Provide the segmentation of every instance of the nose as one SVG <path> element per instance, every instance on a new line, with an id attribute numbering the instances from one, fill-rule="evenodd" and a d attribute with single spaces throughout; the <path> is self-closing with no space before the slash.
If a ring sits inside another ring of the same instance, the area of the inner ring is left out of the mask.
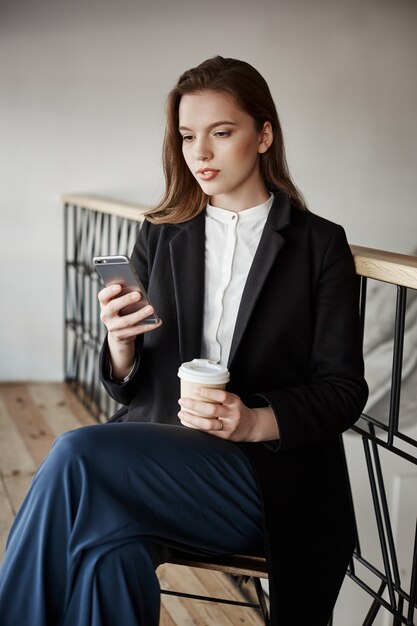
<path id="1" fill-rule="evenodd" d="M 210 144 L 208 140 L 204 138 L 197 138 L 194 145 L 195 151 L 195 156 L 196 160 L 201 161 L 205 161 L 210 160 L 213 156 L 212 150 Z"/>

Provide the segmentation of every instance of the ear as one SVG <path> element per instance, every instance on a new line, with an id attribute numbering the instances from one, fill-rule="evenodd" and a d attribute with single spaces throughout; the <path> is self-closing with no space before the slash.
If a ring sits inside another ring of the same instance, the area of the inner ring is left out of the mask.
<path id="1" fill-rule="evenodd" d="M 272 144 L 274 136 L 273 137 L 273 132 L 271 123 L 267 121 L 264 124 L 260 132 L 259 137 L 258 153 L 263 154 L 269 149 Z"/>

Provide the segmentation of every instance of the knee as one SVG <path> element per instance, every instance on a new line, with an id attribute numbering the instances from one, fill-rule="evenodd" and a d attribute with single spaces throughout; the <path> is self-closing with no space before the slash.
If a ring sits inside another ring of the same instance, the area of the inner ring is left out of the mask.
<path id="1" fill-rule="evenodd" d="M 101 555 L 97 562 L 96 576 L 104 576 L 105 580 L 114 575 L 115 571 L 124 572 L 131 572 L 131 576 L 138 575 L 152 576 L 160 562 L 157 546 L 145 540 L 135 540 L 137 541 L 121 545 L 116 546 Z"/>
<path id="2" fill-rule="evenodd" d="M 81 458 L 85 458 L 94 453 L 95 447 L 96 431 L 99 426 L 87 426 L 63 433 L 56 438 L 52 445 L 51 454 L 52 458 L 64 464 L 70 461 Z"/>

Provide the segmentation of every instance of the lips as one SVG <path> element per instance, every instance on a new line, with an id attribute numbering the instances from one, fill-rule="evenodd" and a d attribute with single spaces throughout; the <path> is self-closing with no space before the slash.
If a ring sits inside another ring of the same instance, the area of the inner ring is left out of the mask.
<path id="1" fill-rule="evenodd" d="M 219 174 L 220 170 L 215 169 L 211 168 L 202 168 L 197 171 L 198 176 L 201 180 L 208 181 L 213 179 Z"/>

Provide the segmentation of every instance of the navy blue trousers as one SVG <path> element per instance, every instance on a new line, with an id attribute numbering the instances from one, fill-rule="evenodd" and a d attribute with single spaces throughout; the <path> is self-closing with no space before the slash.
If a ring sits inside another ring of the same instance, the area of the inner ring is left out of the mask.
<path id="1" fill-rule="evenodd" d="M 155 568 L 166 560 L 171 548 L 180 548 L 199 554 L 256 553 L 263 548 L 262 511 L 254 475 L 250 463 L 237 445 L 195 430 L 177 426 L 133 423 L 116 423 L 81 428 L 61 435 L 40 467 L 13 524 L 0 574 L 0 625 L 8 626 L 157 626 L 159 621 L 160 595 Z"/>

